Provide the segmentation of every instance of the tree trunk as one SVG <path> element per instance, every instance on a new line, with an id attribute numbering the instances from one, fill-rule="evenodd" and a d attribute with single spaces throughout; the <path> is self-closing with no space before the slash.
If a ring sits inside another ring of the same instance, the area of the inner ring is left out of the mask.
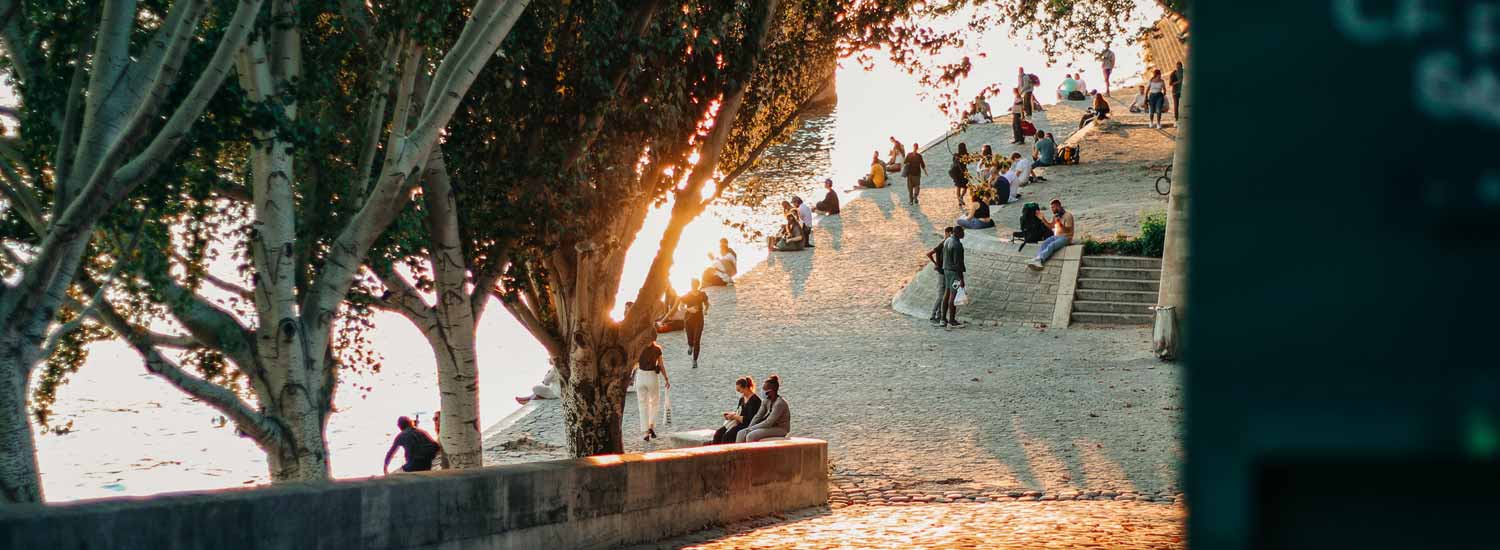
<path id="1" fill-rule="evenodd" d="M 476 317 L 469 292 L 466 288 L 468 270 L 459 232 L 456 200 L 441 149 L 437 147 L 430 156 L 423 180 L 425 203 L 428 209 L 428 225 L 430 237 L 430 262 L 433 273 L 436 302 L 432 310 L 435 322 L 425 331 L 436 357 L 441 415 L 440 441 L 454 469 L 482 467 L 482 440 L 478 400 L 478 375 L 475 348 Z M 475 288 L 473 293 L 486 293 L 486 289 Z"/>
<path id="2" fill-rule="evenodd" d="M 1158 305 L 1173 307 L 1172 319 L 1178 329 L 1171 332 L 1176 335 L 1174 341 L 1164 343 L 1164 349 L 1157 352 L 1165 358 L 1176 357 L 1179 350 L 1186 325 L 1185 309 L 1189 271 L 1190 191 L 1190 159 L 1191 105 L 1193 94 L 1193 78 L 1185 79 L 1180 105 L 1176 105 L 1178 133 L 1173 162 L 1171 187 L 1167 212 L 1167 223 L 1164 244 Z"/>
<path id="3" fill-rule="evenodd" d="M 565 370 L 558 364 L 559 372 L 569 372 L 570 376 L 560 378 L 565 422 L 570 452 L 577 457 L 605 454 L 623 453 L 622 422 L 626 390 L 629 383 L 628 359 L 620 346 L 607 346 L 604 353 L 595 354 L 591 347 L 571 345 Z"/>
<path id="4" fill-rule="evenodd" d="M 266 451 L 269 472 L 273 482 L 296 481 L 327 481 L 331 476 L 328 448 L 325 433 L 331 399 L 327 400 L 315 394 L 307 396 L 296 384 L 289 384 L 281 389 L 279 396 L 274 400 L 275 420 L 285 428 L 277 442 L 261 442 L 261 447 Z M 330 364 L 319 365 L 316 361 L 309 361 L 308 370 L 317 374 L 338 366 Z"/>
<path id="5" fill-rule="evenodd" d="M 28 418 L 27 401 L 31 364 L 23 350 L 24 343 L 18 338 L 12 337 L 0 344 L 0 504 L 38 503 L 43 501 L 34 435 Z"/>

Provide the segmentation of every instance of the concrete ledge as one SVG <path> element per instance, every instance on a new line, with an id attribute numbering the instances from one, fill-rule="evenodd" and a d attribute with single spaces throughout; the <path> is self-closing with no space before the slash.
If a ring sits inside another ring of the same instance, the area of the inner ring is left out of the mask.
<path id="1" fill-rule="evenodd" d="M 17 506 L 0 508 L 0 547 L 22 549 L 75 550 L 107 548 L 238 549 L 354 549 L 601 548 L 660 539 L 710 526 L 827 503 L 828 493 L 827 443 L 819 440 L 794 440 L 688 448 L 637 454 L 617 455 L 325 483 L 289 484 L 263 488 L 100 500 L 53 506 Z"/>
<path id="2" fill-rule="evenodd" d="M 959 307 L 959 319 L 982 322 L 1053 323 L 1057 316 L 1060 294 L 1067 293 L 1067 307 L 1071 308 L 1071 298 L 1082 249 L 1081 245 L 1068 246 L 1050 259 L 1042 271 L 1032 271 L 1024 265 L 1034 257 L 1038 245 L 1030 244 L 1025 251 L 1017 251 L 1018 244 L 998 239 L 992 229 L 966 233 L 964 241 L 967 266 L 966 281 L 971 300 L 970 306 Z M 923 266 L 892 299 L 892 308 L 901 313 L 920 318 L 929 317 L 939 292 L 940 275 L 924 262 Z M 1074 273 L 1074 284 L 1063 285 L 1064 274 L 1071 269 Z"/>
<path id="3" fill-rule="evenodd" d="M 1051 327 L 1056 328 L 1067 328 L 1070 323 L 1083 250 L 1083 245 L 1070 245 L 1057 254 L 1053 259 L 1062 261 L 1062 273 L 1058 288 L 1058 292 Z"/>

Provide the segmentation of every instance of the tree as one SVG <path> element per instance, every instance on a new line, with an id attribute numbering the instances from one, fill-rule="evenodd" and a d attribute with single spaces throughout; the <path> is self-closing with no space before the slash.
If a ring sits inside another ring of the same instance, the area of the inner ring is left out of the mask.
<path id="1" fill-rule="evenodd" d="M 205 270 L 202 245 L 178 229 L 192 217 L 150 220 L 143 253 L 132 267 L 133 280 L 90 292 L 108 296 L 125 295 L 144 300 L 186 334 L 154 335 L 143 320 L 106 298 L 96 316 L 141 354 L 148 370 L 221 412 L 266 452 L 272 481 L 327 479 L 330 465 L 324 434 L 341 368 L 350 361 L 346 339 L 358 326 L 359 309 L 345 303 L 372 246 L 410 201 L 420 173 L 458 105 L 528 4 L 525 0 L 480 0 L 462 10 L 442 2 L 332 2 L 308 4 L 274 0 L 258 32 L 234 58 L 243 105 L 224 116 L 242 116 L 251 129 L 247 144 L 223 152 L 240 158 L 213 169 L 230 172 L 214 201 L 230 201 L 227 216 L 236 226 L 214 237 L 235 247 L 243 270 L 239 280 L 227 280 Z M 219 358 L 230 375 L 216 378 L 194 374 L 163 349 L 181 341 Z M 452 16 L 464 21 L 452 39 L 441 22 Z M 110 241 L 120 251 L 122 238 Z"/>
<path id="2" fill-rule="evenodd" d="M 6 75 L 20 92 L 19 137 L 6 137 L 0 156 L 7 224 L 6 269 L 19 278 L 0 287 L 0 462 L 0 502 L 36 502 L 43 499 L 25 396 L 37 365 L 73 330 L 51 331 L 100 222 L 163 168 L 230 74 L 235 53 L 245 45 L 263 1 L 213 2 L 206 0 L 180 0 L 172 3 L 126 0 L 106 0 L 98 3 L 0 1 L 0 43 L 4 49 Z"/>

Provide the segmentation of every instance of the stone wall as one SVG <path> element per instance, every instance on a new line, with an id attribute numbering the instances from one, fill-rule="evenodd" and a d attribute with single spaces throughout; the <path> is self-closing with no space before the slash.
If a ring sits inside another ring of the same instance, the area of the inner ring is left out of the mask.
<path id="1" fill-rule="evenodd" d="M 1018 253 L 1017 244 L 1000 241 L 991 230 L 968 231 L 964 239 L 966 267 L 966 286 L 971 302 L 969 306 L 959 308 L 959 318 L 967 321 L 990 322 L 1027 322 L 1053 324 L 1056 318 L 1065 326 L 1071 306 L 1072 286 L 1064 284 L 1064 273 L 1071 270 L 1075 281 L 1082 247 L 1077 245 L 1067 247 L 1048 261 L 1042 271 L 1032 271 L 1024 265 L 1035 257 L 1039 244 L 1029 244 Z M 940 276 L 929 264 L 924 266 L 893 299 L 892 307 L 899 312 L 921 318 L 929 317 L 939 292 Z M 1061 317 L 1057 315 L 1059 309 L 1063 309 Z"/>
<path id="2" fill-rule="evenodd" d="M 659 539 L 741 519 L 825 504 L 828 496 L 827 443 L 819 440 L 794 439 L 780 442 L 717 446 L 502 466 L 470 470 L 393 476 L 363 480 L 106 500 L 50 506 L 0 507 L 0 548 L 66 550 L 113 548 L 134 549 L 475 549 L 600 548 Z"/>

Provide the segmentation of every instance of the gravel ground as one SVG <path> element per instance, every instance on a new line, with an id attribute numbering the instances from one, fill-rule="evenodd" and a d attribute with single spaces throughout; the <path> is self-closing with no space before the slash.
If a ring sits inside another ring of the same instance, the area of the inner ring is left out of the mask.
<path id="1" fill-rule="evenodd" d="M 1167 549 L 1184 548 L 1181 507 L 1109 502 L 1050 502 L 1046 503 L 1003 503 L 948 505 L 916 505 L 894 508 L 849 508 L 841 510 L 818 509 L 714 529 L 635 548 L 639 550 L 677 548 L 712 550 L 779 548 L 806 549 L 854 548 L 865 549 L 955 548 L 1066 548 Z"/>

